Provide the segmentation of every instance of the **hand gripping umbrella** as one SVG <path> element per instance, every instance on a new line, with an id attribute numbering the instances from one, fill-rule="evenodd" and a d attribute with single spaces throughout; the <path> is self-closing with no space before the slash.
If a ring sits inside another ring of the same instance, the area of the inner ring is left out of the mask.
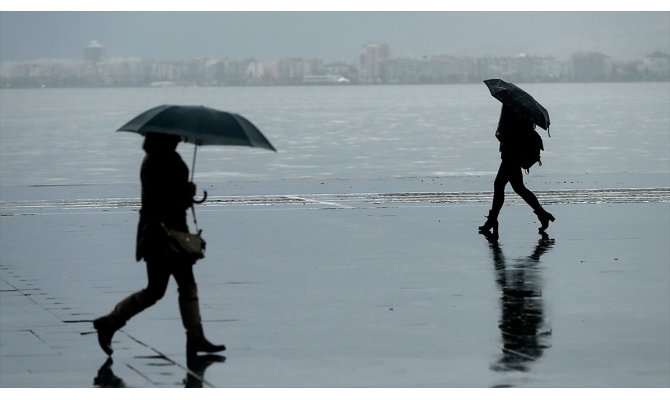
<path id="1" fill-rule="evenodd" d="M 180 136 L 182 141 L 195 144 L 191 176 L 193 181 L 197 149 L 198 145 L 223 145 L 255 147 L 268 149 L 276 152 L 276 150 L 260 131 L 257 127 L 241 115 L 202 106 L 161 105 L 141 113 L 117 130 L 139 133 L 143 135 L 149 132 Z"/>
<path id="2" fill-rule="evenodd" d="M 510 107 L 519 114 L 527 118 L 537 125 L 549 132 L 550 121 L 548 111 L 529 94 L 515 85 L 504 81 L 500 79 L 490 79 L 484 81 L 492 96 L 505 105 Z"/>

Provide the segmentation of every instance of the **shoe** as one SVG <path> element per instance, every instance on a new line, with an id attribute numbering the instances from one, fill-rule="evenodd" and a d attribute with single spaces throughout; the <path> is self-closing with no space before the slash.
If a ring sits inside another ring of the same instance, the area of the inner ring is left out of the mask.
<path id="1" fill-rule="evenodd" d="M 116 331 L 125 325 L 125 323 L 121 323 L 115 322 L 112 318 L 108 316 L 104 316 L 97 319 L 93 321 L 93 325 L 97 332 L 99 345 L 105 353 L 109 356 L 113 353 L 111 342 L 113 336 Z"/>
<path id="2" fill-rule="evenodd" d="M 551 214 L 543 210 L 538 212 L 536 210 L 535 214 L 539 217 L 538 218 L 541 224 L 541 226 L 538 230 L 541 235 L 548 227 L 549 226 L 549 222 L 553 222 L 555 221 L 555 217 Z"/>
<path id="3" fill-rule="evenodd" d="M 187 331 L 187 356 L 190 357 L 196 356 L 198 352 L 213 353 L 223 351 L 226 349 L 225 345 L 217 345 L 210 342 L 205 338 L 202 326 L 200 324 L 197 328 Z"/>
<path id="4" fill-rule="evenodd" d="M 490 211 L 486 221 L 484 225 L 478 227 L 479 233 L 484 234 L 488 237 L 488 235 L 496 239 L 498 238 L 498 227 L 499 225 L 497 220 L 497 216 L 494 216 L 492 212 Z"/>

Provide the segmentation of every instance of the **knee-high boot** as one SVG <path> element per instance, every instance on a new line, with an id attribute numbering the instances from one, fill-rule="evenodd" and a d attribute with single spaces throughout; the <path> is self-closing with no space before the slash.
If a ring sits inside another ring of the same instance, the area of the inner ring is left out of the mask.
<path id="1" fill-rule="evenodd" d="M 145 289 L 132 294 L 119 302 L 109 314 L 93 321 L 94 328 L 97 330 L 99 344 L 102 349 L 107 355 L 111 355 L 113 351 L 111 344 L 112 338 L 115 332 L 125 325 L 128 320 L 150 306 L 156 303 L 158 298 L 149 294 Z"/>
<path id="2" fill-rule="evenodd" d="M 214 353 L 222 351 L 226 349 L 224 345 L 217 345 L 213 344 L 206 339 L 201 322 L 199 303 L 196 286 L 187 288 L 180 288 L 179 301 L 180 311 L 183 325 L 186 330 L 187 340 L 186 348 L 187 352 L 187 357 L 191 357 L 196 356 L 198 352 Z"/>

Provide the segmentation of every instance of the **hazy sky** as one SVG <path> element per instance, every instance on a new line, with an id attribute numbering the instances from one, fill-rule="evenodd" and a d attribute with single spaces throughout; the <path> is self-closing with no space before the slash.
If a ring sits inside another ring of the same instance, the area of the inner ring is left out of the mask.
<path id="1" fill-rule="evenodd" d="M 0 17 L 0 60 L 5 61 L 51 58 L 81 59 L 84 46 L 93 38 L 103 44 L 107 58 L 132 57 L 172 60 L 205 57 L 238 59 L 251 58 L 268 61 L 284 57 L 320 58 L 329 61 L 357 62 L 362 45 L 371 42 L 384 42 L 390 44 L 392 56 L 416 56 L 440 54 L 467 55 L 512 55 L 520 53 L 555 56 L 563 59 L 577 51 L 600 51 L 617 60 L 639 59 L 656 50 L 670 53 L 670 12 L 1 12 Z"/>

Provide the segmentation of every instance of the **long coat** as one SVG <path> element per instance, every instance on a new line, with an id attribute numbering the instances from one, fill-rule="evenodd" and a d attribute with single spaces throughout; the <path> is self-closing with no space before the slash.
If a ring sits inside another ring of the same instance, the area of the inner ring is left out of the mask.
<path id="1" fill-rule="evenodd" d="M 193 193 L 192 185 L 188 180 L 188 168 L 176 151 L 148 151 L 143 161 L 140 174 L 142 187 L 142 204 L 138 226 L 136 252 L 136 261 L 160 258 L 165 255 L 166 236 L 161 224 L 173 229 L 184 231 L 188 231 L 186 220 L 186 210 L 192 205 Z"/>

